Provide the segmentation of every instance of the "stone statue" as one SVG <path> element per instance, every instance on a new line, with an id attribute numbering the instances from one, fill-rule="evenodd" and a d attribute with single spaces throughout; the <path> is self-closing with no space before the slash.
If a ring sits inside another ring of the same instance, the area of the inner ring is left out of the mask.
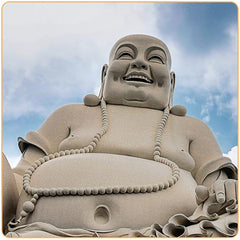
<path id="1" fill-rule="evenodd" d="M 101 89 L 98 97 L 91 94 L 84 97 L 84 104 L 71 104 L 64 106 L 53 112 L 37 131 L 29 132 L 24 139 L 19 137 L 19 146 L 23 155 L 17 167 L 13 170 L 20 196 L 17 200 L 15 217 L 10 221 L 6 230 L 7 236 L 37 237 L 52 236 L 164 236 L 235 236 L 237 227 L 237 170 L 230 160 L 223 156 L 216 140 L 209 128 L 201 121 L 186 115 L 186 109 L 181 105 L 172 106 L 175 81 L 175 74 L 171 71 L 171 57 L 167 46 L 157 38 L 144 35 L 130 35 L 119 40 L 113 47 L 110 54 L 109 65 L 103 65 Z M 14 183 L 4 181 L 4 204 L 14 191 Z M 10 220 L 12 213 L 4 213 L 4 219 Z M 12 188 L 7 187 L 10 183 Z"/>

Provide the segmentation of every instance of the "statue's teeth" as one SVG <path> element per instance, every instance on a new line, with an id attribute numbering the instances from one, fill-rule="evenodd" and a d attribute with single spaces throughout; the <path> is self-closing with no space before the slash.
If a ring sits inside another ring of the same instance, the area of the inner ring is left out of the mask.
<path id="1" fill-rule="evenodd" d="M 146 77 L 141 75 L 130 75 L 125 79 L 129 80 L 127 79 L 142 79 L 146 81 L 147 83 L 151 83 L 152 81 Z"/>

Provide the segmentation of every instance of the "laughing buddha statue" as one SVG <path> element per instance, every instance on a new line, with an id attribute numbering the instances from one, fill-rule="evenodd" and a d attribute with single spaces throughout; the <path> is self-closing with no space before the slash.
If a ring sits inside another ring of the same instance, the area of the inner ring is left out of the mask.
<path id="1" fill-rule="evenodd" d="M 23 156 L 13 171 L 19 193 L 17 197 L 14 216 L 6 227 L 6 236 L 17 237 L 47 237 L 51 236 L 68 237 L 108 236 L 112 237 L 123 236 L 235 236 L 237 229 L 237 170 L 228 158 L 224 157 L 214 136 L 210 130 L 202 121 L 186 115 L 186 109 L 181 105 L 172 106 L 175 81 L 175 74 L 171 70 L 171 57 L 167 46 L 157 38 L 144 35 L 131 35 L 118 40 L 110 52 L 109 65 L 103 65 L 101 89 L 98 97 L 90 93 L 84 99 L 84 104 L 75 103 L 66 105 L 53 112 L 37 131 L 30 131 L 24 139 L 19 137 L 19 146 Z M 7 199 L 16 188 L 14 181 L 4 181 L 4 205 L 11 204 Z M 5 174 L 12 179 L 10 167 Z M 9 213 L 4 213 L 5 218 L 9 217 Z M 3 158 L 5 165 L 7 160 Z"/>

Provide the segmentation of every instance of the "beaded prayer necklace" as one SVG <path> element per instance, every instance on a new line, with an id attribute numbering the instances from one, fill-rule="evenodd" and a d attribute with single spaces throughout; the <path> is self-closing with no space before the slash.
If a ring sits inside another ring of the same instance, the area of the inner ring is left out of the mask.
<path id="1" fill-rule="evenodd" d="M 32 196 L 31 200 L 24 202 L 23 209 L 20 214 L 20 218 L 14 222 L 9 223 L 12 225 L 16 225 L 20 223 L 22 219 L 26 217 L 29 213 L 33 212 L 38 199 L 42 196 L 48 197 L 72 195 L 77 195 L 81 196 L 86 195 L 109 194 L 128 193 L 136 193 L 153 192 L 160 191 L 169 187 L 175 184 L 178 180 L 180 176 L 180 171 L 178 165 L 166 158 L 161 157 L 161 148 L 162 136 L 169 114 L 169 107 L 166 107 L 163 112 L 161 120 L 158 127 L 155 144 L 153 156 L 153 160 L 166 165 L 172 169 L 172 174 L 171 178 L 166 181 L 153 185 L 140 186 L 132 187 L 119 187 L 109 188 L 109 187 L 97 189 L 96 188 L 90 189 L 72 189 L 68 188 L 64 189 L 53 188 L 49 189 L 41 189 L 35 188 L 30 186 L 31 178 L 32 175 L 38 167 L 47 162 L 58 157 L 70 155 L 74 154 L 91 153 L 97 145 L 103 135 L 107 132 L 109 124 L 106 103 L 103 98 L 100 105 L 102 118 L 102 127 L 100 131 L 94 136 L 92 141 L 86 146 L 82 148 L 78 149 L 74 149 L 62 151 L 47 155 L 37 160 L 28 168 L 23 177 L 23 188 L 26 193 Z"/>

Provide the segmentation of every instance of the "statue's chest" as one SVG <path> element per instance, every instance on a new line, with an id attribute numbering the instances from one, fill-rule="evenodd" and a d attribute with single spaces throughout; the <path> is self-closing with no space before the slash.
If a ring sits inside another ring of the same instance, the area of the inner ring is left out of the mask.
<path id="1" fill-rule="evenodd" d="M 129 108 L 118 106 L 110 106 L 108 109 L 108 118 L 109 126 L 107 132 L 100 140 L 93 152 L 127 155 L 148 159 L 153 159 L 154 149 L 159 124 L 161 120 L 162 112 L 148 109 L 134 108 Z M 59 149 L 60 150 L 85 147 L 91 142 L 95 134 L 101 130 L 102 122 L 99 112 L 95 117 L 90 117 L 88 118 L 84 117 L 85 121 L 73 122 L 71 125 L 71 131 L 68 137 L 60 144 Z M 170 128 L 167 123 L 162 136 L 162 151 L 161 155 L 170 159 L 188 169 L 193 167 L 191 166 L 185 166 L 190 156 L 188 153 L 188 149 L 189 143 L 188 139 L 180 135 L 174 131 L 174 127 Z"/>
<path id="2" fill-rule="evenodd" d="M 97 150 L 101 152 L 104 151 L 104 152 L 109 151 L 114 153 L 140 157 L 149 159 L 153 158 L 153 153 L 155 142 L 158 125 L 161 119 L 160 113 L 154 120 L 142 112 L 130 112 L 132 113 L 111 117 L 109 117 L 109 127 L 108 131 L 99 144 Z"/>

